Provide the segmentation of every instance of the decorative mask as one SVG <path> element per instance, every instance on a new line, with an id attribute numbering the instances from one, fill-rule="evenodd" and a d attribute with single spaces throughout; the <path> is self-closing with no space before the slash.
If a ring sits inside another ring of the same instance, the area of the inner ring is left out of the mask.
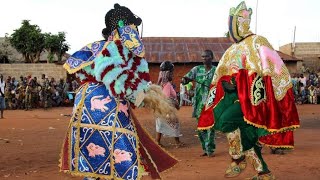
<path id="1" fill-rule="evenodd" d="M 252 34 L 252 32 L 248 29 L 250 29 L 250 25 L 252 10 L 250 7 L 248 10 L 244 1 L 243 1 L 235 8 L 231 8 L 229 14 L 229 32 L 230 36 L 235 42 L 239 42 L 248 36 Z"/>

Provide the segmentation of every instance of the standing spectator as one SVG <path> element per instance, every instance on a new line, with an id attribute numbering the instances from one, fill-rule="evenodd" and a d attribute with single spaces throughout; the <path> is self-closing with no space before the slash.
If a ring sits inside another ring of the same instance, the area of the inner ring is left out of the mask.
<path id="1" fill-rule="evenodd" d="M 17 90 L 18 95 L 17 100 L 18 107 L 16 108 L 20 109 L 24 109 L 25 103 L 25 95 L 26 85 L 25 83 L 21 83 L 20 81 L 19 86 Z"/>
<path id="2" fill-rule="evenodd" d="M 58 92 L 60 96 L 63 100 L 66 99 L 66 89 L 65 88 L 66 84 L 62 78 L 59 80 L 59 82 L 56 89 L 57 89 Z"/>
<path id="3" fill-rule="evenodd" d="M 294 95 L 295 95 L 295 99 L 296 101 L 299 95 L 299 82 L 296 74 L 293 74 L 292 80 Z"/>
<path id="4" fill-rule="evenodd" d="M 11 109 L 12 107 L 12 97 L 11 88 L 12 90 L 11 82 L 11 78 L 9 75 L 5 83 L 6 85 L 4 91 L 5 103 L 6 103 L 5 107 L 6 105 L 6 108 Z"/>
<path id="5" fill-rule="evenodd" d="M 313 70 L 309 75 L 309 80 L 311 85 L 314 86 L 315 86 L 317 82 L 316 81 L 316 74 Z"/>
<path id="6" fill-rule="evenodd" d="M 188 98 L 187 92 L 187 88 L 185 84 L 184 86 L 183 82 L 182 84 L 183 80 L 182 78 L 180 85 L 180 107 L 184 105 L 184 104 L 187 105 L 185 104 L 190 104 L 191 102 Z"/>
<path id="7" fill-rule="evenodd" d="M 184 145 L 185 144 L 181 143 L 179 138 L 180 134 L 180 124 L 177 118 L 172 119 L 168 118 L 165 119 L 157 116 L 156 121 L 156 138 L 158 145 L 162 145 L 160 143 L 162 135 L 165 135 L 170 137 L 174 137 L 175 141 L 175 144 L 177 148 Z M 160 81 L 159 83 L 166 98 L 167 98 L 173 102 L 173 107 L 174 105 L 176 108 L 180 108 L 176 99 L 177 97 L 176 92 L 173 87 L 172 85 L 173 73 L 174 68 L 173 64 L 169 61 L 164 61 L 160 66 L 160 70 L 159 77 Z"/>
<path id="8" fill-rule="evenodd" d="M 6 83 L 5 82 L 3 79 L 3 75 L 1 73 L 0 76 L 0 117 L 1 119 L 5 117 L 3 117 L 5 106 L 5 95 L 4 95 Z"/>
<path id="9" fill-rule="evenodd" d="M 306 86 L 307 80 L 305 76 L 304 78 L 304 74 L 300 74 L 299 80 L 303 85 L 304 88 Z"/>
<path id="10" fill-rule="evenodd" d="M 189 82 L 194 80 L 196 83 L 195 87 L 195 91 L 192 103 L 193 103 L 193 112 L 192 117 L 194 117 L 198 120 L 207 98 L 209 91 L 209 87 L 215 71 L 216 67 L 212 65 L 213 56 L 213 52 L 210 50 L 206 50 L 202 52 L 201 57 L 203 61 L 203 65 L 200 65 L 193 68 L 184 76 L 184 84 L 188 84 Z M 212 126 L 211 128 L 207 129 L 197 129 L 199 139 L 202 145 L 203 153 L 201 156 L 207 156 L 212 157 L 216 147 L 215 142 L 215 132 Z"/>
<path id="11" fill-rule="evenodd" d="M 54 77 L 51 77 L 50 82 L 50 87 L 56 87 L 56 85 L 57 85 L 55 80 Z"/>
<path id="12" fill-rule="evenodd" d="M 33 79 L 33 85 L 32 100 L 32 104 L 34 107 L 38 107 L 40 106 L 39 103 L 40 102 L 39 95 L 41 86 L 38 82 L 36 75 Z"/>
<path id="13" fill-rule="evenodd" d="M 44 79 L 42 81 L 41 88 L 42 104 L 43 108 L 46 109 L 50 106 L 51 103 L 50 100 L 51 89 L 49 80 L 48 79 L 47 77 L 46 79 L 44 75 Z"/>
<path id="14" fill-rule="evenodd" d="M 32 106 L 32 100 L 33 84 L 33 79 L 29 78 L 28 77 L 28 81 L 27 86 L 25 92 L 25 108 L 26 112 L 27 110 L 31 110 Z"/>
<path id="15" fill-rule="evenodd" d="M 23 76 L 21 74 L 20 78 L 19 83 L 21 85 L 26 85 L 26 83 Z"/>
<path id="16" fill-rule="evenodd" d="M 317 94 L 316 90 L 313 85 L 311 85 L 308 90 L 309 90 L 309 96 L 308 100 L 309 98 L 309 103 L 312 104 L 317 104 L 317 96 L 316 92 Z"/>
<path id="17" fill-rule="evenodd" d="M 305 88 L 304 86 L 301 92 L 301 104 L 305 104 L 308 103 L 309 93 L 309 91 L 308 87 L 305 86 Z"/>

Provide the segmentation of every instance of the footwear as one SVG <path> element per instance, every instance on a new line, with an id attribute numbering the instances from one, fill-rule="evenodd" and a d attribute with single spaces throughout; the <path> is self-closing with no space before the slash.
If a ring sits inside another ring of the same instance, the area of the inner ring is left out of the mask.
<path id="1" fill-rule="evenodd" d="M 242 159 L 244 160 L 241 160 L 237 165 L 237 162 L 236 161 L 232 161 L 232 162 L 229 166 L 225 172 L 225 177 L 228 178 L 236 177 L 237 176 L 246 168 L 247 164 L 245 158 Z"/>
<path id="2" fill-rule="evenodd" d="M 163 148 L 165 147 L 160 143 L 157 143 L 157 145 Z"/>
<path id="3" fill-rule="evenodd" d="M 209 157 L 214 157 L 216 156 L 212 153 L 207 155 Z"/>
<path id="4" fill-rule="evenodd" d="M 174 144 L 176 148 L 184 147 L 186 145 L 182 142 Z"/>
<path id="5" fill-rule="evenodd" d="M 252 177 L 253 178 L 248 178 L 248 180 L 275 180 L 275 176 L 270 172 L 268 173 L 262 174 L 258 174 Z"/>
<path id="6" fill-rule="evenodd" d="M 207 153 L 204 153 L 199 156 L 201 157 L 207 156 Z"/>

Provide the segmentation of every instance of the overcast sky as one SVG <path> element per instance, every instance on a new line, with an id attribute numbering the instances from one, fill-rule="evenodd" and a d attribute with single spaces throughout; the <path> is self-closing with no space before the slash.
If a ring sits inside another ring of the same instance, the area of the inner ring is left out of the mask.
<path id="1" fill-rule="evenodd" d="M 62 31 L 67 33 L 67 42 L 71 45 L 71 49 L 67 52 L 71 54 L 85 45 L 94 41 L 102 39 L 101 31 L 104 27 L 104 16 L 109 9 L 113 8 L 113 4 L 117 2 L 121 5 L 129 7 L 134 13 L 142 18 L 143 22 L 143 37 L 222 37 L 227 30 L 227 24 L 229 11 L 230 7 L 237 6 L 240 0 L 130 0 L 121 0 L 117 1 L 111 0 L 6 0 L 1 2 L 0 21 L 0 37 L 4 37 L 6 33 L 12 34 L 14 29 L 20 28 L 22 20 L 26 19 L 39 26 L 43 32 L 47 32 L 56 33 Z M 264 36 L 268 39 L 276 50 L 281 46 L 292 42 L 294 28 L 296 25 L 296 42 L 320 42 L 320 0 L 258 0 L 258 8 L 256 8 L 257 0 L 247 0 L 245 4 L 253 9 L 251 25 L 251 30 L 256 33 L 256 16 L 257 18 L 257 34 Z"/>

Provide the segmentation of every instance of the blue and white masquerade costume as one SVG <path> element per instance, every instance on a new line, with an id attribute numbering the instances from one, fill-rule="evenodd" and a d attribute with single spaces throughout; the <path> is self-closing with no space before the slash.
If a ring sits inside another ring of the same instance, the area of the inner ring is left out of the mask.
<path id="1" fill-rule="evenodd" d="M 141 126 L 130 109 L 133 105 L 139 92 L 147 90 L 149 81 L 148 65 L 145 59 L 143 58 L 144 50 L 143 44 L 137 35 L 133 26 L 125 26 L 114 31 L 108 40 L 91 43 L 75 53 L 67 60 L 64 66 L 69 73 L 76 73 L 82 83 L 76 94 L 72 115 L 65 140 L 63 144 L 60 166 L 61 171 L 67 172 L 73 175 L 98 178 L 113 179 L 138 179 L 147 172 L 154 178 L 160 178 L 159 172 L 161 172 L 172 167 L 177 163 L 176 159 L 169 155 L 154 142 Z"/>

